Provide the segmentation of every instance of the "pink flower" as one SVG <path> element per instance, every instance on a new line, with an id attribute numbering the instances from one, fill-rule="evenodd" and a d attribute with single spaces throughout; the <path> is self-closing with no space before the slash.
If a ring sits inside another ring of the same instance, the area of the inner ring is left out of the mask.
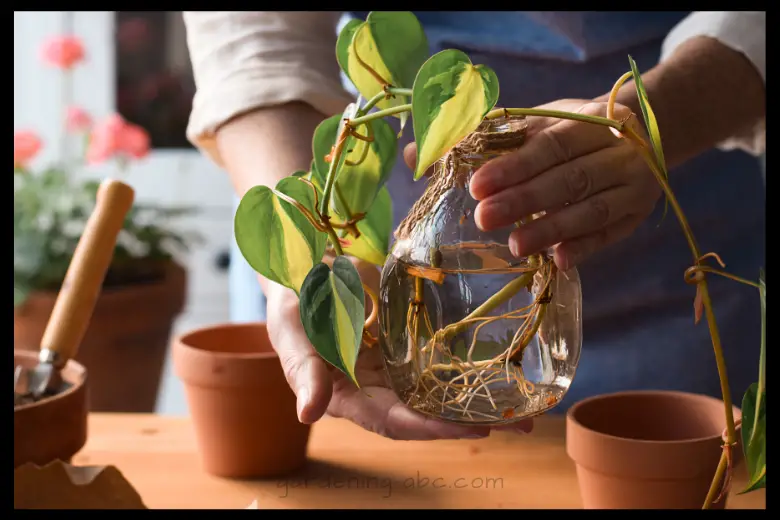
<path id="1" fill-rule="evenodd" d="M 92 119 L 86 111 L 77 106 L 71 106 L 67 108 L 66 119 L 66 125 L 68 132 L 75 133 L 79 133 L 88 130 L 92 124 Z"/>
<path id="2" fill-rule="evenodd" d="M 41 58 L 46 64 L 66 70 L 70 69 L 79 62 L 83 60 L 85 55 L 84 48 L 79 38 L 72 36 L 56 36 L 50 38 L 44 42 L 41 51 Z"/>
<path id="3" fill-rule="evenodd" d="M 142 127 L 132 124 L 127 124 L 123 130 L 120 146 L 121 150 L 135 159 L 141 159 L 148 155 L 150 147 L 150 138 L 148 134 Z"/>
<path id="4" fill-rule="evenodd" d="M 23 167 L 37 155 L 42 146 L 42 142 L 36 133 L 24 130 L 14 132 L 14 167 Z"/>
<path id="5" fill-rule="evenodd" d="M 115 156 L 120 156 L 131 159 L 141 159 L 149 153 L 150 141 L 148 133 L 141 127 L 128 122 L 118 114 L 114 114 L 95 125 L 90 136 L 90 141 L 87 150 L 86 159 L 89 164 L 97 164 L 110 159 Z"/>

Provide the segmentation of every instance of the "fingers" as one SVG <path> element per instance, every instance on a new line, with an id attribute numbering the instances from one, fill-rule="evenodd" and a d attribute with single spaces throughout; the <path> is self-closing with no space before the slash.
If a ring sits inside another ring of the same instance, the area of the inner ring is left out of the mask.
<path id="1" fill-rule="evenodd" d="M 416 143 L 412 142 L 412 143 L 407 144 L 403 151 L 404 160 L 406 164 L 409 168 L 413 170 L 416 165 Z M 432 174 L 434 170 L 434 166 L 429 167 L 424 174 L 424 176 L 428 177 Z"/>
<path id="2" fill-rule="evenodd" d="M 367 430 L 395 440 L 436 440 L 441 439 L 484 438 L 490 434 L 490 428 L 486 426 L 468 426 L 436 420 L 414 411 L 403 404 L 390 388 L 372 386 L 364 387 L 363 391 L 358 390 L 345 392 L 339 387 L 329 410 L 332 415 L 350 420 Z"/>
<path id="3" fill-rule="evenodd" d="M 493 194 L 482 200 L 475 209 L 475 222 L 479 228 L 486 231 L 510 225 L 524 217 L 543 211 L 548 211 L 562 207 L 567 204 L 577 203 L 599 192 L 625 184 L 624 173 L 626 166 L 634 157 L 634 152 L 623 146 L 610 146 L 610 147 L 581 157 L 563 165 L 557 166 L 523 183 L 518 183 Z"/>
<path id="4" fill-rule="evenodd" d="M 414 169 L 416 162 L 416 143 L 412 142 L 404 147 L 403 154 L 404 160 L 406 164 L 410 169 Z"/>
<path id="5" fill-rule="evenodd" d="M 519 227 L 509 236 L 509 250 L 517 257 L 530 255 L 565 241 L 580 238 L 600 231 L 629 215 L 637 214 L 636 201 L 641 199 L 632 187 L 622 186 L 601 192 L 578 203 L 570 205 Z"/>
<path id="6" fill-rule="evenodd" d="M 281 303 L 269 300 L 269 323 L 269 335 L 274 349 L 278 355 L 288 383 L 297 397 L 297 410 L 299 419 L 302 423 L 310 424 L 318 420 L 326 411 L 332 395 L 332 382 L 326 363 L 316 352 L 309 342 L 303 329 L 297 311 L 297 299 L 290 299 Z"/>
<path id="7" fill-rule="evenodd" d="M 643 218 L 638 215 L 630 215 L 596 232 L 577 239 L 564 242 L 555 249 L 554 260 L 560 270 L 567 270 L 579 264 L 596 251 L 626 238 L 639 226 Z"/>
<path id="8" fill-rule="evenodd" d="M 519 183 L 524 182 L 556 166 L 603 148 L 616 144 L 618 139 L 606 127 L 570 120 L 561 120 L 560 122 L 544 127 L 529 136 L 524 145 L 516 151 L 492 160 L 480 168 L 471 179 L 469 188 L 472 196 L 477 200 L 481 200 L 497 192 Z M 588 115 L 604 116 L 605 108 L 604 103 L 593 103 L 582 106 L 579 112 Z"/>

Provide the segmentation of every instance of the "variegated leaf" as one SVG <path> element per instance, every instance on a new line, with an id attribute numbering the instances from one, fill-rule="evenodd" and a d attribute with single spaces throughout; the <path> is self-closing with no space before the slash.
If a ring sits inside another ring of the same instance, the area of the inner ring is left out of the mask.
<path id="1" fill-rule="evenodd" d="M 401 11 L 382 12 L 378 11 L 370 13 L 365 21 L 353 20 L 344 26 L 339 36 L 336 47 L 337 59 L 342 69 L 364 98 L 370 99 L 383 90 L 383 83 L 402 88 L 411 88 L 417 71 L 429 55 L 429 48 L 427 39 L 421 25 L 413 13 Z M 397 96 L 390 99 L 384 99 L 377 104 L 379 110 L 409 103 L 407 96 Z M 398 114 L 404 124 L 409 113 Z"/>
<path id="2" fill-rule="evenodd" d="M 337 256 L 333 263 L 332 270 L 326 263 L 319 263 L 310 271 L 301 289 L 299 306 L 301 321 L 308 338 L 320 356 L 345 374 L 359 387 L 355 374 L 355 368 L 361 344 L 365 317 L 364 292 L 359 274 L 353 264 L 345 256 Z"/>
<path id="3" fill-rule="evenodd" d="M 415 140 L 417 144 L 417 158 L 414 176 L 415 180 L 423 176 L 426 170 L 465 137 L 477 128 L 485 116 L 496 104 L 499 92 L 498 79 L 493 70 L 483 65 L 473 65 L 466 54 L 457 50 L 445 50 L 434 55 L 424 63 L 415 80 L 413 89 L 412 112 Z"/>
<path id="4" fill-rule="evenodd" d="M 356 239 L 351 236 L 347 236 L 342 244 L 344 253 L 381 267 L 385 262 L 388 252 L 393 220 L 392 200 L 388 188 L 383 186 L 364 218 L 356 223 L 361 235 Z M 335 218 L 334 220 L 338 222 L 344 222 Z"/>
<path id="5" fill-rule="evenodd" d="M 236 241 L 243 257 L 256 272 L 273 281 L 299 292 L 305 278 L 313 266 L 320 262 L 325 252 L 327 235 L 315 228 L 302 212 L 286 199 L 293 199 L 311 212 L 314 208 L 314 193 L 310 186 L 293 176 L 281 180 L 273 190 L 265 186 L 255 186 L 243 196 L 236 212 L 234 221 Z"/>
<path id="6" fill-rule="evenodd" d="M 342 217 L 346 215 L 348 209 L 351 214 L 366 213 L 391 173 L 396 158 L 397 144 L 395 133 L 387 122 L 381 119 L 370 122 L 371 129 L 370 133 L 365 124 L 356 130 L 363 135 L 371 134 L 374 140 L 370 143 L 353 137 L 347 139 L 340 168 L 336 180 L 337 189 L 332 190 L 331 207 Z M 315 132 L 313 149 L 316 174 L 318 178 L 317 185 L 324 186 L 330 164 L 325 160 L 338 136 L 338 129 L 342 120 L 341 116 L 334 116 L 320 123 Z"/>

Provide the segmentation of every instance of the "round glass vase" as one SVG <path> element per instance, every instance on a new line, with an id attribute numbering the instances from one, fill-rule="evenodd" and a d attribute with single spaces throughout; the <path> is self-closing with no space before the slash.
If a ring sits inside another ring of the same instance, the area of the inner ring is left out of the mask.
<path id="1" fill-rule="evenodd" d="M 507 245 L 513 226 L 489 232 L 480 231 L 473 219 L 477 203 L 468 192 L 471 175 L 490 159 L 517 149 L 525 137 L 526 122 L 522 116 L 487 120 L 438 163 L 425 191 L 396 231 L 396 241 L 383 268 L 379 298 L 379 342 L 393 391 L 406 405 L 423 414 L 448 421 L 473 424 L 506 424 L 543 413 L 558 403 L 569 389 L 579 361 L 582 339 L 581 315 L 582 297 L 577 270 L 557 271 L 550 250 L 522 258 L 513 257 Z M 521 225 L 539 214 L 515 224 Z"/>

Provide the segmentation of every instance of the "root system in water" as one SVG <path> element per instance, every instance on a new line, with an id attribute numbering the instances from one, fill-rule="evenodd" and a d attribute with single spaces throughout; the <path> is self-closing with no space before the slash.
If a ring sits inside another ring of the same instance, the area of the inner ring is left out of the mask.
<path id="1" fill-rule="evenodd" d="M 479 423 L 505 423 L 539 414 L 558 403 L 568 388 L 579 358 L 579 346 L 566 343 L 579 340 L 579 281 L 566 279 L 571 273 L 558 273 L 549 256 L 537 255 L 521 261 L 512 257 L 507 247 L 495 244 L 464 243 L 434 251 L 432 266 L 413 265 L 395 257 L 384 267 L 381 298 L 385 314 L 380 317 L 380 342 L 394 391 L 410 407 L 425 414 L 456 422 Z M 479 269 L 468 269 L 468 257 L 478 258 Z"/>

